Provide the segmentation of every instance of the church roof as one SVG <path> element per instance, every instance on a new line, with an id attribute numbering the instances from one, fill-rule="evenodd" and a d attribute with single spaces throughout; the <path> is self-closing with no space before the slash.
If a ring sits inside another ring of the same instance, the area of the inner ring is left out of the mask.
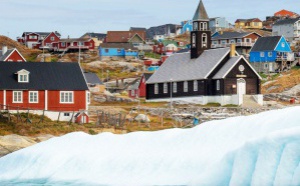
<path id="1" fill-rule="evenodd" d="M 199 57 L 195 59 L 191 59 L 190 52 L 182 53 L 175 54 L 170 56 L 156 72 L 151 76 L 147 82 L 148 84 L 155 83 L 170 82 L 170 80 L 175 81 L 184 81 L 191 80 L 206 79 L 227 55 L 229 55 L 230 49 L 228 48 L 221 48 L 219 49 L 215 49 L 205 50 Z"/>
<path id="2" fill-rule="evenodd" d="M 194 15 L 193 19 L 194 21 L 199 20 L 209 20 L 209 18 L 203 3 L 202 0 L 200 0 L 199 4 Z"/>

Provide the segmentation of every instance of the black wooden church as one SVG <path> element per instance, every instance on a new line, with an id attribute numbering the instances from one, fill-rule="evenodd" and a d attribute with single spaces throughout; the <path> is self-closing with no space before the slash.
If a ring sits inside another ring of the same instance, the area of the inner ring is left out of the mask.
<path id="1" fill-rule="evenodd" d="M 256 100 L 260 95 L 260 82 L 261 78 L 246 59 L 235 51 L 235 47 L 234 43 L 230 48 L 225 48 L 211 49 L 211 33 L 209 29 L 209 19 L 202 1 L 201 0 L 193 18 L 193 30 L 191 33 L 191 48 L 190 52 L 180 53 L 175 54 L 169 57 L 157 71 L 148 80 L 146 84 L 146 101 L 159 101 L 182 100 L 196 102 L 202 104 L 206 104 L 210 102 L 217 102 L 223 105 L 228 104 L 241 104 L 244 95 L 254 95 Z"/>

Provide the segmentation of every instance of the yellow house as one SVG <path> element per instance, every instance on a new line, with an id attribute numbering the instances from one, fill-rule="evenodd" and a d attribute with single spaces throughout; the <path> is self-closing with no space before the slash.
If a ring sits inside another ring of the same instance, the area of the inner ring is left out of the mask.
<path id="1" fill-rule="evenodd" d="M 250 19 L 237 19 L 235 23 L 235 28 L 250 29 L 261 29 L 263 26 L 263 24 L 261 20 L 257 18 L 254 18 Z"/>

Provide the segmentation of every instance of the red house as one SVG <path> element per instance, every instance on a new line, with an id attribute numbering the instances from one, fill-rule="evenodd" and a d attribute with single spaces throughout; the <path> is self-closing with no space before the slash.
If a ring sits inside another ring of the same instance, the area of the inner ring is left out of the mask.
<path id="1" fill-rule="evenodd" d="M 95 41 L 91 38 L 70 38 L 66 39 L 60 39 L 60 41 L 52 43 L 52 49 L 50 50 L 61 52 L 75 51 L 79 51 L 79 49 L 83 51 L 88 50 L 94 50 L 95 48 Z"/>
<path id="2" fill-rule="evenodd" d="M 61 35 L 56 31 L 54 32 L 24 32 L 21 37 L 18 37 L 17 40 L 19 43 L 23 44 L 29 48 L 39 49 L 46 48 L 50 48 L 53 42 L 58 42 L 60 39 Z"/>
<path id="3" fill-rule="evenodd" d="M 145 97 L 146 97 L 146 81 L 151 77 L 152 73 L 144 73 L 141 78 L 136 80 L 136 82 L 128 88 L 128 95 L 130 98 Z"/>
<path id="4" fill-rule="evenodd" d="M 0 49 L 0 61 L 5 61 L 5 62 L 9 61 L 22 62 L 26 62 L 26 60 L 22 55 L 16 48 L 12 49 L 8 49 L 7 46 L 3 46 L 2 49 L 1 51 Z"/>
<path id="5" fill-rule="evenodd" d="M 22 111 L 28 109 L 33 110 L 38 114 L 44 111 L 46 116 L 54 120 L 56 120 L 59 116 L 61 121 L 65 120 L 68 121 L 74 119 L 74 115 L 80 112 L 88 110 L 89 98 L 90 94 L 84 77 L 81 69 L 78 63 L 63 63 L 59 62 L 55 63 L 37 63 L 33 62 L 21 63 L 5 62 L 7 63 L 0 63 L 0 72 L 2 79 L 0 82 L 0 105 L 12 112 L 18 110 Z"/>

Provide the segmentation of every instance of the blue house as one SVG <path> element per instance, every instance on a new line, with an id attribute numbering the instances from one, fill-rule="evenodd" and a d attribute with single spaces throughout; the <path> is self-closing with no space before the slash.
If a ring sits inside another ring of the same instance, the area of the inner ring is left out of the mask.
<path id="1" fill-rule="evenodd" d="M 181 34 L 185 34 L 183 33 L 189 32 L 193 30 L 192 20 L 187 20 L 189 21 L 182 21 L 181 24 L 182 29 L 181 30 Z"/>
<path id="2" fill-rule="evenodd" d="M 269 72 L 280 71 L 287 67 L 287 65 L 293 61 L 294 61 L 294 54 L 293 54 L 289 44 L 283 36 L 271 36 L 269 37 L 264 37 L 258 38 L 258 39 L 252 48 L 250 52 L 250 61 L 253 67 L 259 72 Z"/>
<path id="3" fill-rule="evenodd" d="M 105 59 L 116 58 L 137 58 L 139 57 L 139 53 L 138 49 L 134 47 L 132 43 L 102 43 L 99 47 L 99 55 L 101 60 Z"/>

